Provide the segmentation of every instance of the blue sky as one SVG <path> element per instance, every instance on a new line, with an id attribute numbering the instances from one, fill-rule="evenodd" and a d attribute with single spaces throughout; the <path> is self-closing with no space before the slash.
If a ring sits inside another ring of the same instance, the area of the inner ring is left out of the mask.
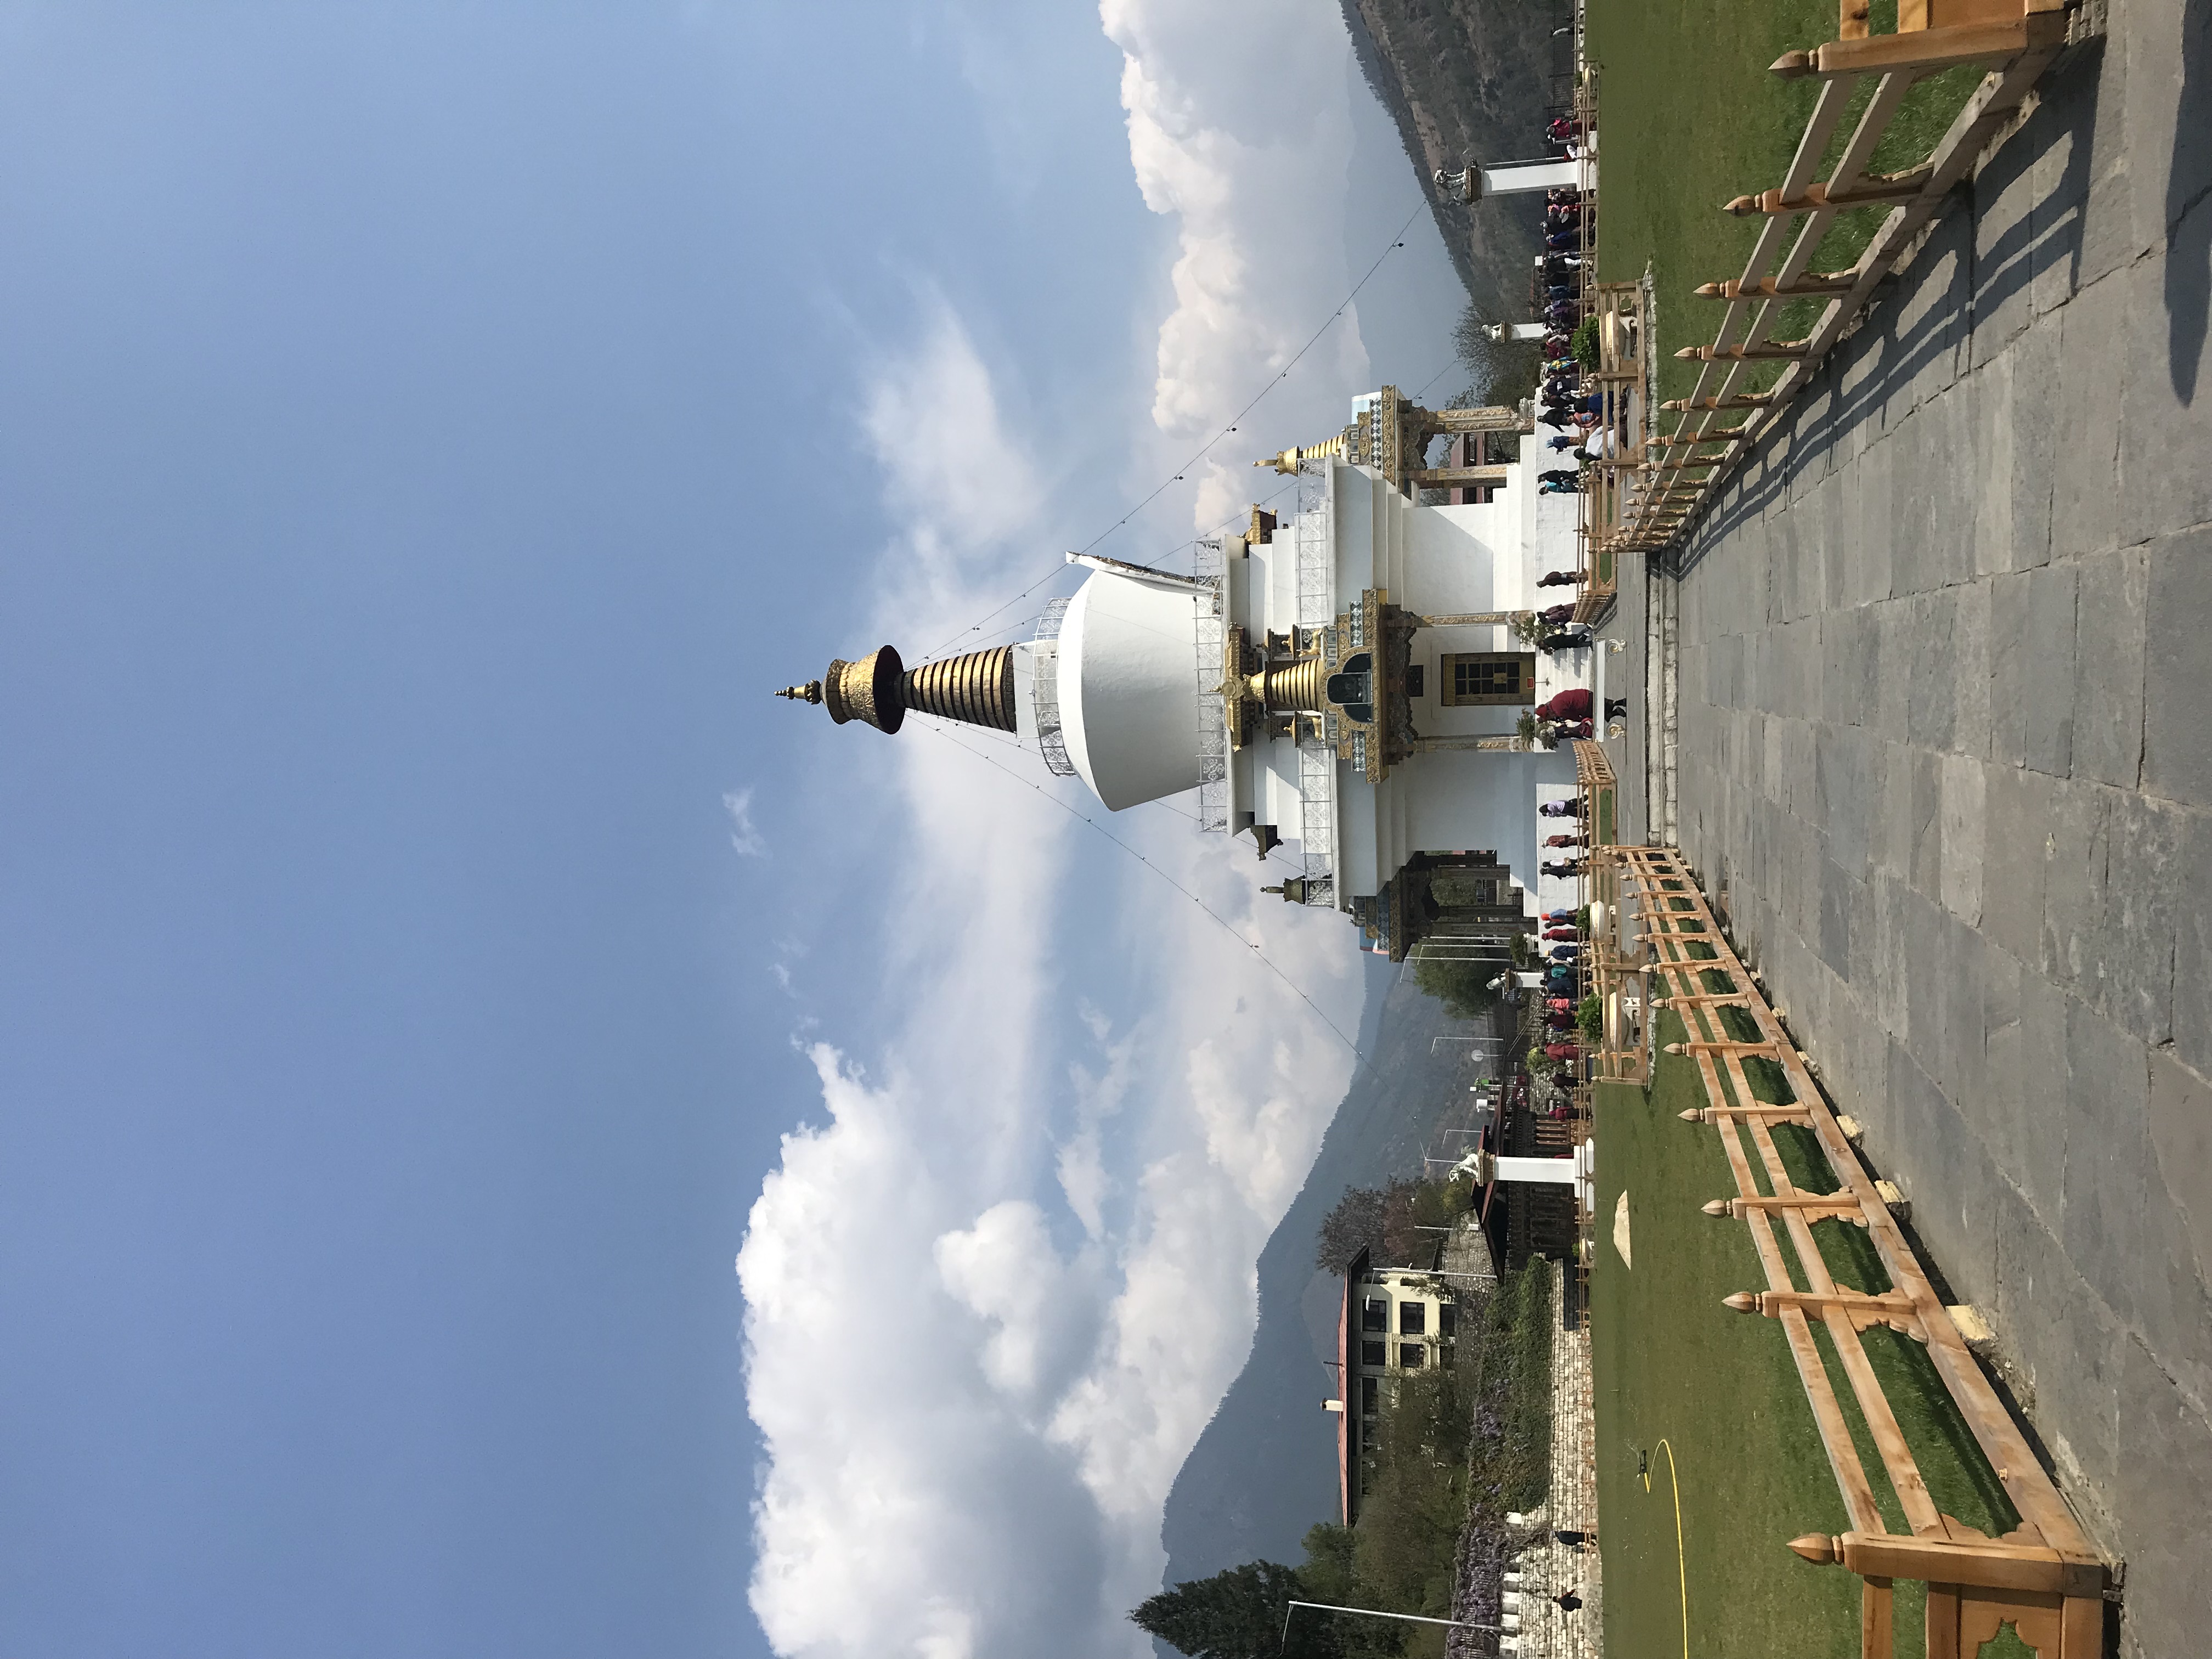
<path id="1" fill-rule="evenodd" d="M 1288 981 L 1351 1030 L 1364 983 L 1350 928 L 1255 899 L 1253 855 L 1151 808 L 1113 827 L 1228 916 L 1237 939 L 1048 799 L 1030 757 L 930 734 L 840 730 L 765 693 L 889 639 L 919 657 L 1087 543 L 1209 437 L 1328 314 L 1419 201 L 1394 136 L 1358 83 L 1334 7 L 1120 0 L 1096 9 L 924 3 L 801 9 L 695 3 L 614 6 L 0 6 L 0 726 L 9 806 L 0 826 L 0 1652 L 34 1655 L 976 1653 L 1137 1650 L 1119 1612 L 1157 1578 L 1159 1497 L 1249 1342 L 1253 1255 L 1300 1180 L 1350 1061 Z M 1231 442 L 1101 550 L 1161 559 L 1254 493 L 1251 456 L 1331 430 L 1352 392 L 1443 370 L 1457 296 L 1425 215 L 1364 295 Z"/>

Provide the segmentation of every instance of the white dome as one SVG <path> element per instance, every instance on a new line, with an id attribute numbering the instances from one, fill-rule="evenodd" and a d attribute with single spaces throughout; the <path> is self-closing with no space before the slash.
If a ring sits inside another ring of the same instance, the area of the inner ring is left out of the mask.
<path id="1" fill-rule="evenodd" d="M 1108 808 L 1115 810 L 1188 790 L 1200 783 L 1195 598 L 1193 594 L 1102 572 L 1088 578 L 1066 610 L 1058 641 L 1057 689 L 1064 741 L 1075 769 Z"/>

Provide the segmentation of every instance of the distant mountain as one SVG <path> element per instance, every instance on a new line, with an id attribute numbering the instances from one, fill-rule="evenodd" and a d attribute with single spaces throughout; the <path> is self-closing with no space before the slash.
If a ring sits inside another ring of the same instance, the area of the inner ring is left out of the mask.
<path id="1" fill-rule="evenodd" d="M 1553 40 L 1554 9 L 1523 0 L 1340 0 L 1356 53 L 1369 84 L 1393 117 L 1462 282 L 1474 301 L 1492 317 L 1516 321 L 1527 317 L 1530 268 L 1539 246 L 1542 209 L 1534 197 L 1507 198 L 1469 205 L 1440 200 L 1431 177 L 1437 168 L 1457 170 L 1473 161 L 1489 164 L 1540 156 L 1554 67 L 1567 69 L 1567 55 Z"/>
<path id="2" fill-rule="evenodd" d="M 1482 1027 L 1449 1016 L 1407 977 L 1370 996 L 1360 1040 L 1373 1065 L 1360 1068 L 1328 1131 L 1304 1186 L 1262 1251 L 1258 1262 L 1259 1319 L 1250 1357 L 1178 1474 L 1165 1505 L 1162 1533 L 1170 1585 L 1261 1557 L 1296 1564 L 1306 1529 L 1338 1514 L 1334 1422 L 1322 1406 L 1340 1392 L 1333 1369 L 1340 1280 L 1313 1269 L 1315 1239 L 1321 1221 L 1348 1185 L 1377 1185 L 1392 1174 L 1418 1173 L 1426 1134 L 1468 1086 L 1469 1044 L 1435 1038 L 1470 1036 Z"/>

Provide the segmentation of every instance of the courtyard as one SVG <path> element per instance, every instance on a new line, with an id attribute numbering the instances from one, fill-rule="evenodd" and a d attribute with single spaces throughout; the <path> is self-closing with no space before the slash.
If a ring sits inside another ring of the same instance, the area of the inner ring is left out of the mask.
<path id="1" fill-rule="evenodd" d="M 2211 1607 L 2198 1534 L 2212 1506 L 2212 403 L 2200 386 L 2212 230 L 2212 8 L 2170 0 L 2113 4 L 2106 34 L 2053 70 L 2026 123 L 1952 204 L 1888 294 L 1662 565 L 1621 573 L 1614 681 L 1648 690 L 1617 751 L 1623 839 L 1679 844 L 1842 1109 L 1863 1123 L 1867 1161 L 1905 1190 L 1925 1255 L 1996 1332 L 1994 1364 L 2084 1526 L 2126 1571 L 2121 1652 L 2193 1652 Z M 1613 1261 L 1595 1273 L 1602 1512 L 1617 1529 L 1653 1502 L 1621 1472 L 1622 1444 L 1699 1446 L 1705 1468 L 1682 1469 L 1686 1548 L 1716 1442 L 1667 1418 L 1666 1389 L 1609 1395 L 1606 1322 L 1630 1318 Z M 1618 1103 L 1603 1128 L 1613 1179 L 1651 1183 L 1638 1160 L 1692 1155 L 1644 1144 Z M 1674 1570 L 1643 1541 L 1619 1564 L 1606 1561 L 1613 1613 Z M 1661 347 L 1697 337 L 1698 301 L 1656 292 Z M 1729 1352 L 1729 1315 L 1691 1295 L 1679 1315 Z M 1703 1224 L 1686 1206 L 1636 1224 L 1662 1229 Z"/>

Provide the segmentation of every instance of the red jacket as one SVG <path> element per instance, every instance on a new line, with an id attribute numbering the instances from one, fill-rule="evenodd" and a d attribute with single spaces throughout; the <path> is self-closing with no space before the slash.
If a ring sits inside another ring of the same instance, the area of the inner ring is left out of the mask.
<path id="1" fill-rule="evenodd" d="M 1539 720 L 1578 720 L 1589 717 L 1592 712 L 1591 692 L 1587 689 L 1575 688 L 1559 692 L 1534 711 Z"/>

